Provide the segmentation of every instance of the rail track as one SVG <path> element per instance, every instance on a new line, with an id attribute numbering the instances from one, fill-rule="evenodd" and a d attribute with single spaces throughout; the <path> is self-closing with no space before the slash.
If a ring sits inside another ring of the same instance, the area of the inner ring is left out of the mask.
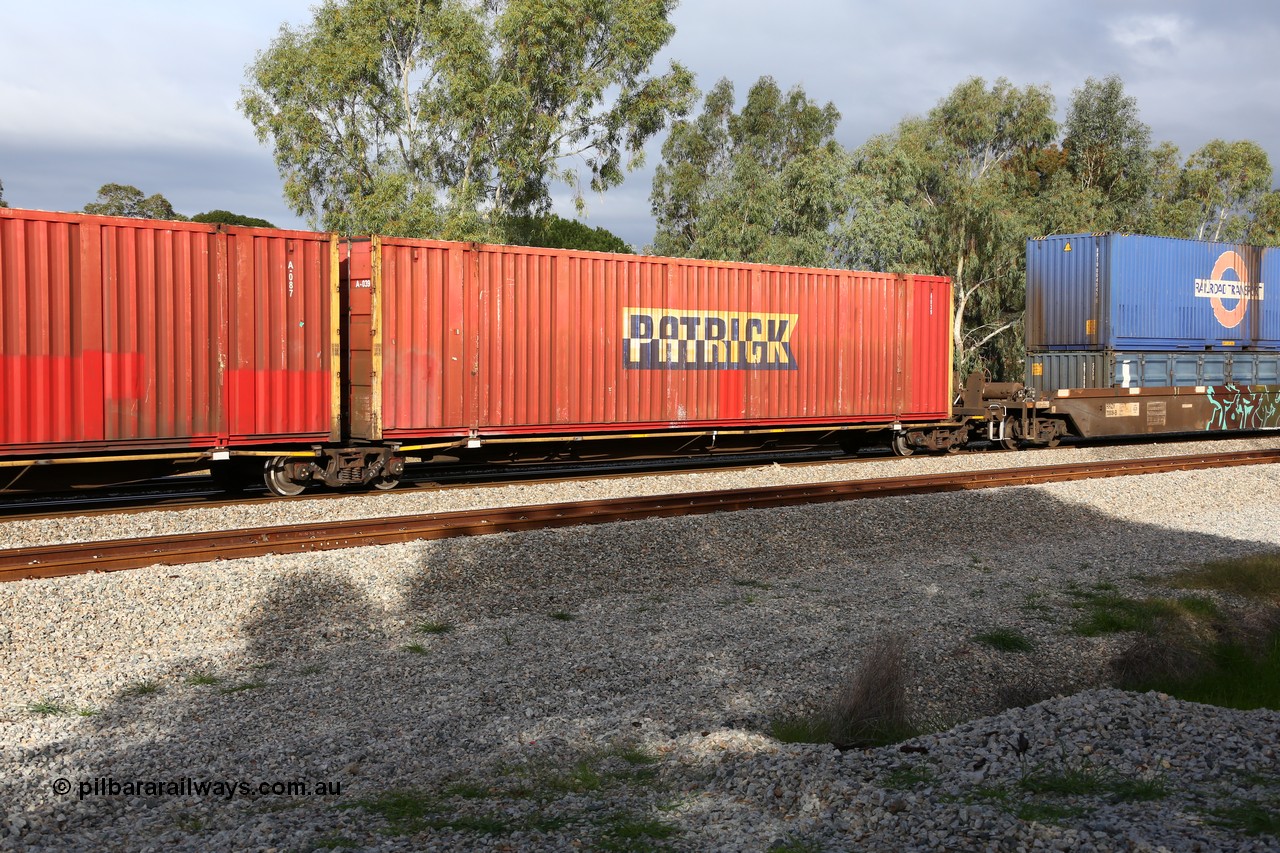
<path id="1" fill-rule="evenodd" d="M 325 523 L 33 547 L 0 551 L 0 581 L 54 577 L 81 573 L 123 570 L 154 565 L 178 565 L 275 554 L 307 552 L 579 525 L 894 496 L 1029 485 L 1072 480 L 1275 463 L 1280 460 L 1280 449 L 1229 453 L 1098 462 L 782 486 L 528 506 L 494 508 L 425 515 L 339 521 Z"/>

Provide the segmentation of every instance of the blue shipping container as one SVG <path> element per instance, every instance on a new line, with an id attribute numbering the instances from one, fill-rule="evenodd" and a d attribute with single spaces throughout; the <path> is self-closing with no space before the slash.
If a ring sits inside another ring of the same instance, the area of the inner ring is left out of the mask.
<path id="1" fill-rule="evenodd" d="M 1280 301 L 1266 298 L 1266 285 L 1280 270 L 1280 250 L 1241 245 L 1126 234 L 1106 233 L 1046 237 L 1027 241 L 1026 345 L 1029 351 L 1059 350 L 1168 351 L 1174 350 L 1229 351 L 1245 349 L 1280 350 Z"/>
<path id="2" fill-rule="evenodd" d="M 1044 351 L 1028 353 L 1026 385 L 1037 390 L 1041 397 L 1052 396 L 1060 389 L 1133 388 L 1218 386 L 1230 383 L 1245 386 L 1280 384 L 1280 352 L 1191 352 Z"/>

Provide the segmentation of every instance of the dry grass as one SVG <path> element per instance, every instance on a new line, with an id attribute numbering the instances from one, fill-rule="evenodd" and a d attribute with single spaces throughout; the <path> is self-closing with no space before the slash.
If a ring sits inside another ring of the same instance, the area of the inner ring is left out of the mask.
<path id="1" fill-rule="evenodd" d="M 905 639 L 899 634 L 885 634 L 874 641 L 848 681 L 826 709 L 808 717 L 795 717 L 779 720 L 772 727 L 773 736 L 785 742 L 831 743 L 841 749 L 869 747 L 899 742 L 920 733 L 911 715 L 907 698 L 908 668 Z"/>

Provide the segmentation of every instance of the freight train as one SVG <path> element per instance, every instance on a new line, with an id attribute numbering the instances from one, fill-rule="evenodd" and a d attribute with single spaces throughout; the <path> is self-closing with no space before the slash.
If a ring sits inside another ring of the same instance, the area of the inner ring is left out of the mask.
<path id="1" fill-rule="evenodd" d="M 1125 353 L 1126 304 L 1079 307 L 1093 336 L 1064 350 L 1056 339 L 1028 357 L 1033 376 L 1043 377 L 1045 364 L 1088 367 L 1092 381 L 1058 388 L 969 377 L 958 391 L 951 369 L 952 295 L 948 278 L 760 265 L 384 237 L 350 238 L 321 233 L 0 209 L 0 491 L 49 489 L 206 468 L 230 488 L 259 478 L 277 495 L 297 495 L 312 484 L 394 488 L 408 459 L 568 459 L 661 453 L 686 454 L 833 443 L 850 450 L 881 440 L 899 453 L 950 452 L 978 439 L 1007 447 L 1052 446 L 1063 437 L 1276 427 L 1277 384 L 1163 385 L 1094 381 Z M 1268 364 L 1277 321 L 1250 306 L 1263 303 L 1263 279 L 1245 263 L 1195 272 L 1220 299 L 1190 297 L 1191 307 L 1240 313 L 1252 323 L 1224 360 Z M 1092 235 L 1029 244 L 1029 266 L 1041 250 L 1057 264 L 1033 279 L 1052 288 L 1097 289 L 1100 266 L 1074 260 L 1109 248 Z M 1029 301 L 1028 329 L 1054 328 L 1033 306 L 1065 304 L 1056 296 Z M 1161 340 L 1147 337 L 1141 357 L 1154 357 Z M 1123 275 L 1117 274 L 1110 291 L 1128 298 Z"/>

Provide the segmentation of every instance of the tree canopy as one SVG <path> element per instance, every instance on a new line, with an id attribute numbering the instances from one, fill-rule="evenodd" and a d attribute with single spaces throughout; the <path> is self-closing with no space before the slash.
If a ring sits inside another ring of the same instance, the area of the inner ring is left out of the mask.
<path id="1" fill-rule="evenodd" d="M 641 161 L 645 141 L 690 105 L 693 76 L 677 63 L 656 77 L 647 70 L 675 30 L 668 19 L 675 0 L 382 0 L 326 0 L 315 7 L 311 24 L 296 31 L 286 26 L 252 66 L 240 105 L 262 141 L 272 143 L 291 209 L 329 230 L 475 239 L 499 236 L 502 218 L 547 212 L 553 180 L 567 181 L 581 202 L 584 185 L 600 193 L 621 182 L 625 169 Z"/>
<path id="2" fill-rule="evenodd" d="M 0 181 L 0 208 L 9 207 L 3 196 L 3 183 L 4 182 Z"/>
<path id="3" fill-rule="evenodd" d="M 251 227 L 272 228 L 277 227 L 265 219 L 236 214 L 220 208 L 191 216 L 190 221 L 199 223 L 222 224 Z"/>
<path id="4" fill-rule="evenodd" d="M 951 276 L 955 307 L 953 345 L 957 366 L 964 370 L 977 365 L 982 349 L 1019 326 L 1022 307 L 1022 240 L 1035 230 L 1034 190 L 1040 188 L 1035 176 L 1041 153 L 1057 135 L 1053 97 L 1047 88 L 1034 86 L 1019 89 L 1002 78 L 990 86 L 977 77 L 960 84 L 924 118 L 905 119 L 893 133 L 874 138 L 856 152 L 855 197 L 851 215 L 839 231 L 839 249 L 848 266 L 922 272 Z"/>
<path id="5" fill-rule="evenodd" d="M 658 227 L 652 249 L 656 254 L 815 266 L 830 263 L 830 229 L 848 208 L 850 157 L 833 137 L 841 115 L 831 103 L 819 107 L 797 85 L 784 95 L 774 80 L 765 75 L 750 88 L 742 111 L 734 113 L 733 84 L 725 78 L 707 93 L 700 117 L 675 122 L 663 148 L 663 161 L 655 173 L 650 203 Z"/>
<path id="6" fill-rule="evenodd" d="M 650 202 L 657 230 L 651 250 L 657 254 L 940 274 L 952 278 L 955 304 L 953 343 L 957 370 L 985 367 L 1001 378 L 1021 376 L 1026 238 L 1043 234 L 1117 230 L 1181 237 L 1280 244 L 1280 191 L 1269 191 L 1272 174 L 1265 152 L 1253 142 L 1212 140 L 1185 159 L 1171 143 L 1152 144 L 1151 131 L 1118 76 L 1088 80 L 1073 92 L 1061 126 L 1055 119 L 1055 100 L 1050 88 L 974 78 L 959 84 L 925 116 L 904 118 L 896 128 L 847 153 L 833 138 L 840 116 L 834 105 L 817 106 L 798 87 L 784 96 L 771 78 L 763 77 L 751 88 L 741 112 L 735 111 L 733 83 L 723 79 L 706 94 L 700 116 L 672 124 L 654 180 Z"/>
<path id="7" fill-rule="evenodd" d="M 602 227 L 592 227 L 578 221 L 566 219 L 554 214 L 542 216 L 511 217 L 504 224 L 503 240 L 509 244 L 535 247 L 569 249 L 632 254 L 635 250 L 621 238 Z"/>
<path id="8" fill-rule="evenodd" d="M 175 211 L 172 205 L 163 195 L 157 194 L 146 196 L 137 186 L 108 183 L 99 188 L 96 201 L 85 205 L 84 212 L 89 214 L 122 217 L 171 220 L 185 220 L 185 217 Z"/>

